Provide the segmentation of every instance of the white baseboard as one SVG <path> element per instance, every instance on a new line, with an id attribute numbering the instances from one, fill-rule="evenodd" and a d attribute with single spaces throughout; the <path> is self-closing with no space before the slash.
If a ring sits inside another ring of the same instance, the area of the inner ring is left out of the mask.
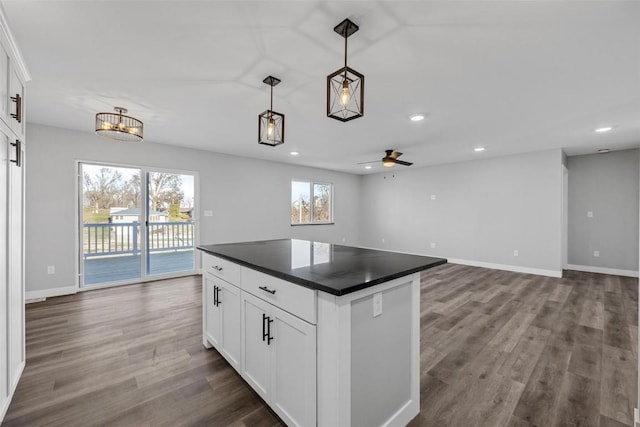
<path id="1" fill-rule="evenodd" d="M 638 271 L 618 269 L 609 268 L 601 267 L 588 266 L 568 264 L 565 269 L 586 272 L 605 274 L 629 277 L 639 277 Z"/>
<path id="2" fill-rule="evenodd" d="M 560 278 L 562 277 L 562 270 L 549 270 L 534 268 L 511 265 L 507 265 L 470 260 L 457 259 L 435 254 L 420 253 L 410 252 L 396 251 L 385 248 L 381 248 L 362 246 L 358 246 L 365 249 L 383 250 L 391 252 L 422 256 L 427 256 L 443 258 L 447 259 L 448 263 L 472 266 L 509 271 Z"/>
<path id="3" fill-rule="evenodd" d="M 634 424 L 636 427 L 640 427 L 640 415 L 639 410 L 638 408 L 634 408 Z"/>
<path id="4" fill-rule="evenodd" d="M 562 277 L 562 271 L 550 270 L 510 265 L 491 263 L 469 260 L 456 259 L 448 258 L 448 263 L 473 266 L 494 269 L 516 272 L 530 274 L 553 277 L 560 278 Z"/>
<path id="5" fill-rule="evenodd" d="M 57 296 L 68 295 L 77 293 L 77 289 L 76 286 L 69 286 L 65 287 L 53 288 L 48 289 L 29 291 L 25 291 L 25 300 L 44 298 Z"/>

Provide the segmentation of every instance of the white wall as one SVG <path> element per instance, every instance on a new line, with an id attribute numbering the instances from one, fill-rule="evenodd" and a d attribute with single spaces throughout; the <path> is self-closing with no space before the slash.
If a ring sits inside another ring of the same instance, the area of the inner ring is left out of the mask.
<path id="1" fill-rule="evenodd" d="M 387 173 L 371 175 L 364 178 L 361 193 L 361 210 L 363 217 L 360 234 L 362 244 L 371 247 L 446 257 L 454 261 L 557 276 L 561 274 L 561 257 L 562 177 L 561 173 L 562 155 L 561 149 L 414 169 L 395 167 Z M 519 250 L 519 255 L 515 258 L 513 250 Z M 431 242 L 437 244 L 433 250 L 430 246 Z"/>
<path id="2" fill-rule="evenodd" d="M 26 291 L 31 295 L 55 294 L 57 289 L 68 289 L 76 284 L 76 234 L 75 210 L 77 205 L 76 182 L 76 160 L 94 161 L 193 171 L 198 173 L 200 185 L 199 213 L 200 244 L 281 238 L 300 238 L 339 243 L 344 236 L 347 243 L 358 243 L 358 219 L 360 215 L 358 200 L 360 178 L 354 175 L 224 155 L 204 151 L 181 148 L 145 141 L 140 144 L 128 144 L 105 140 L 92 134 L 39 125 L 28 125 L 26 182 Z M 290 182 L 292 178 L 317 180 L 334 183 L 334 211 L 335 225 L 290 226 Z M 202 217 L 202 210 L 213 210 L 213 217 Z M 55 265 L 55 275 L 47 275 L 48 265 Z"/>
<path id="3" fill-rule="evenodd" d="M 637 275 L 638 267 L 638 221 L 639 185 L 638 149 L 611 152 L 607 154 L 594 154 L 569 157 L 567 164 L 569 175 L 568 262 L 569 268 L 616 274 Z M 599 257 L 594 257 L 594 251 L 599 251 Z M 587 212 L 592 212 L 592 217 L 588 217 Z"/>

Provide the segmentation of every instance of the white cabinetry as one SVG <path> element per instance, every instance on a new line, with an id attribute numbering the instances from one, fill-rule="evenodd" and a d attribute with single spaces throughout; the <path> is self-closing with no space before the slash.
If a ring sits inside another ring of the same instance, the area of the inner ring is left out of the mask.
<path id="1" fill-rule="evenodd" d="M 0 279 L 3 284 L 0 293 L 0 371 L 0 421 L 4 416 L 25 364 L 24 319 L 24 197 L 24 145 L 9 128 L 6 123 L 0 120 L 0 207 L 0 274 Z"/>
<path id="2" fill-rule="evenodd" d="M 0 8 L 0 282 L 2 286 L 0 290 L 0 422 L 7 410 L 25 364 L 24 284 L 24 199 L 25 127 L 25 81 L 30 79 L 8 28 L 4 15 Z"/>
<path id="3" fill-rule="evenodd" d="M 9 144 L 10 153 L 9 157 L 8 190 L 8 230 L 7 234 L 8 250 L 8 272 L 7 289 L 8 341 L 9 385 L 13 391 L 16 386 L 25 361 L 24 336 L 25 332 L 24 323 L 24 256 L 23 241 L 24 229 L 23 225 L 24 211 L 24 169 L 21 164 L 24 157 L 23 145 L 17 141 Z"/>
<path id="4" fill-rule="evenodd" d="M 316 326 L 309 323 L 247 292 L 242 292 L 242 376 L 289 426 L 315 426 L 316 412 Z"/>
<path id="5" fill-rule="evenodd" d="M 236 370 L 240 371 L 240 358 L 241 354 L 240 345 L 240 288 L 224 281 L 206 272 L 203 277 L 204 285 L 203 301 L 204 311 L 204 326 L 205 346 L 207 346 L 207 341 L 219 351 Z"/>
<path id="6" fill-rule="evenodd" d="M 205 311 L 203 325 L 204 346 L 215 346 L 257 393 L 288 426 L 346 427 L 351 426 L 405 426 L 419 413 L 420 383 L 420 273 L 416 272 L 341 295 L 314 290 L 244 266 L 246 261 L 239 259 L 243 266 L 203 253 L 203 306 Z M 234 337 L 234 351 L 240 350 L 240 360 L 229 356 L 229 336 Z M 234 309 L 225 314 L 231 303 Z M 234 282 L 222 280 L 221 275 Z M 239 310 L 236 303 L 239 294 Z"/>
<path id="7" fill-rule="evenodd" d="M 0 280 L 3 285 L 0 289 L 0 406 L 0 420 L 2 419 L 9 402 L 9 396 L 7 354 L 8 356 L 7 325 L 8 320 L 7 311 L 7 299 L 8 293 L 4 285 L 7 278 L 7 263 L 8 259 L 7 254 L 7 235 L 8 229 L 7 212 L 6 208 L 8 204 L 7 180 L 9 168 L 9 161 L 8 157 L 9 149 L 9 138 L 4 132 L 0 132 L 0 208 L 0 243 L 0 275 Z"/>
<path id="8" fill-rule="evenodd" d="M 9 66 L 9 71 L 9 121 L 12 130 L 18 138 L 24 138 L 25 132 L 24 107 L 24 99 L 25 85 L 24 81 L 20 75 L 19 70 L 13 66 Z"/>
<path id="9" fill-rule="evenodd" d="M 203 252 L 203 344 L 207 347 L 214 346 L 225 358 L 289 426 L 316 426 L 316 416 L 316 291 L 298 286 L 238 265 Z"/>

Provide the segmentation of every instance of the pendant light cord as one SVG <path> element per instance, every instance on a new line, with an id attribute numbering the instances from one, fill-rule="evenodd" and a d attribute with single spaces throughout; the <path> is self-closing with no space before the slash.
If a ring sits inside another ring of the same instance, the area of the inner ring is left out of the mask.
<path id="1" fill-rule="evenodd" d="M 344 78 L 346 81 L 347 77 L 347 41 L 348 37 L 346 34 L 346 29 L 345 31 L 345 49 L 344 58 L 345 70 L 345 74 Z"/>

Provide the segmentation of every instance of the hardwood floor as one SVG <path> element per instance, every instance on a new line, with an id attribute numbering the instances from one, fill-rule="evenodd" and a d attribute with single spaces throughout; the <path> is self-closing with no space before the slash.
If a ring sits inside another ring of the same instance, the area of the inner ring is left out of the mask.
<path id="1" fill-rule="evenodd" d="M 637 371 L 638 279 L 572 272 L 559 279 L 449 264 L 428 271 L 422 278 L 421 325 L 421 413 L 412 426 L 631 426 L 636 399 Z M 201 303 L 200 276 L 92 291 L 27 305 L 27 365 L 2 426 L 176 425 L 247 426 L 283 425 L 278 419 L 215 350 L 204 350 L 201 341 Z"/>

